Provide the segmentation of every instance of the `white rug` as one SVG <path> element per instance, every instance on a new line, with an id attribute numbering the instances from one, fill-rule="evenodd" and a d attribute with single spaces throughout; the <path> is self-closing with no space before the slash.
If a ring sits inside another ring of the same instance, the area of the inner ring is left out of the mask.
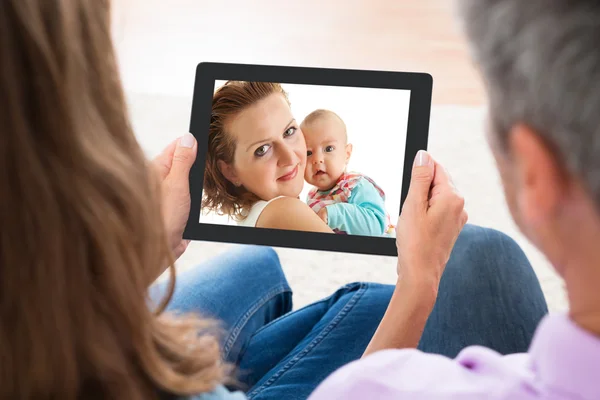
<path id="1" fill-rule="evenodd" d="M 466 206 L 470 216 L 470 223 L 495 228 L 513 237 L 523 248 L 530 260 L 540 280 L 550 308 L 554 311 L 563 311 L 568 307 L 562 283 L 546 260 L 518 231 L 508 213 L 493 159 L 486 144 L 483 132 L 484 109 L 480 108 L 446 107 L 434 107 L 432 111 L 429 144 L 429 150 L 450 172 L 457 186 L 466 198 Z M 276 249 L 294 291 L 294 300 L 296 308 L 328 295 L 341 285 L 353 281 L 362 280 L 389 283 L 396 282 L 395 262 L 394 258 L 292 249 Z M 191 105 L 191 98 L 171 96 L 128 93 L 131 114 L 139 141 L 149 156 L 154 156 L 172 140 L 188 131 Z M 178 263 L 178 268 L 187 268 L 237 245 L 219 243 L 193 242 Z"/>

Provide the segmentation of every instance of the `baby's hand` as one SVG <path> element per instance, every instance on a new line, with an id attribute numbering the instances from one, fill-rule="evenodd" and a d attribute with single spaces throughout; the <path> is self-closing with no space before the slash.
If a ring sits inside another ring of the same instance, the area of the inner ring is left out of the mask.
<path id="1" fill-rule="evenodd" d="M 327 211 L 326 207 L 322 207 L 317 214 L 327 225 L 328 222 L 328 218 Z"/>

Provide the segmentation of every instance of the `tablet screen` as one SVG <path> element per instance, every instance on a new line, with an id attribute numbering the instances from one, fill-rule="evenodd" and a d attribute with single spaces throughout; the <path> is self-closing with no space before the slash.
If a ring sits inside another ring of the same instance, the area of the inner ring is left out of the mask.
<path id="1" fill-rule="evenodd" d="M 400 210 L 404 158 L 411 90 L 279 83 L 279 85 L 265 85 L 265 91 L 273 89 L 275 99 L 248 99 L 249 107 L 233 118 L 242 118 L 228 124 L 226 131 L 237 144 L 232 170 L 234 176 L 221 174 L 218 178 L 230 178 L 232 193 L 256 192 L 259 207 L 280 196 L 290 196 L 298 198 L 320 217 L 334 233 L 381 237 L 395 236 L 395 226 Z M 201 207 L 199 223 L 249 226 L 261 216 L 251 209 L 239 216 L 226 214 L 219 210 Z M 240 96 L 251 83 L 237 81 L 231 96 Z M 227 87 L 227 81 L 217 79 L 214 92 Z M 203 198 L 208 196 L 204 189 Z M 279 86 L 282 93 L 278 97 Z M 254 81 L 255 86 L 262 84 Z"/>

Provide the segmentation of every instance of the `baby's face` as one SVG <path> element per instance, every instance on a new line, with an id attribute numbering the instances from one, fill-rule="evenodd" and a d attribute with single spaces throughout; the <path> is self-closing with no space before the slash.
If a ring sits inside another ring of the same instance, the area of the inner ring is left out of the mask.
<path id="1" fill-rule="evenodd" d="M 344 171 L 345 167 L 350 155 L 350 148 L 347 142 L 347 138 L 344 127 L 340 121 L 332 117 L 327 117 L 312 122 L 307 126 L 302 127 L 306 142 L 307 148 L 307 164 L 305 172 L 305 180 L 320 190 L 329 190 L 334 186 Z"/>

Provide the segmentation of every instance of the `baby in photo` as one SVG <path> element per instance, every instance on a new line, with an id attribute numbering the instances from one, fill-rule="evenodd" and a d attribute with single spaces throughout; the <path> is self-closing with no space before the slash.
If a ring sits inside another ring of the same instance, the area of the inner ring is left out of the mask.
<path id="1" fill-rule="evenodd" d="M 336 233 L 369 236 L 387 236 L 394 235 L 394 227 L 390 222 L 390 218 L 385 208 L 385 195 L 382 189 L 370 178 L 360 173 L 345 171 L 352 153 L 352 144 L 348 143 L 346 126 L 343 120 L 332 111 L 319 109 L 309 114 L 302 122 L 300 127 L 305 137 L 307 148 L 307 164 L 304 177 L 306 182 L 314 186 L 308 194 L 307 203 Z"/>

